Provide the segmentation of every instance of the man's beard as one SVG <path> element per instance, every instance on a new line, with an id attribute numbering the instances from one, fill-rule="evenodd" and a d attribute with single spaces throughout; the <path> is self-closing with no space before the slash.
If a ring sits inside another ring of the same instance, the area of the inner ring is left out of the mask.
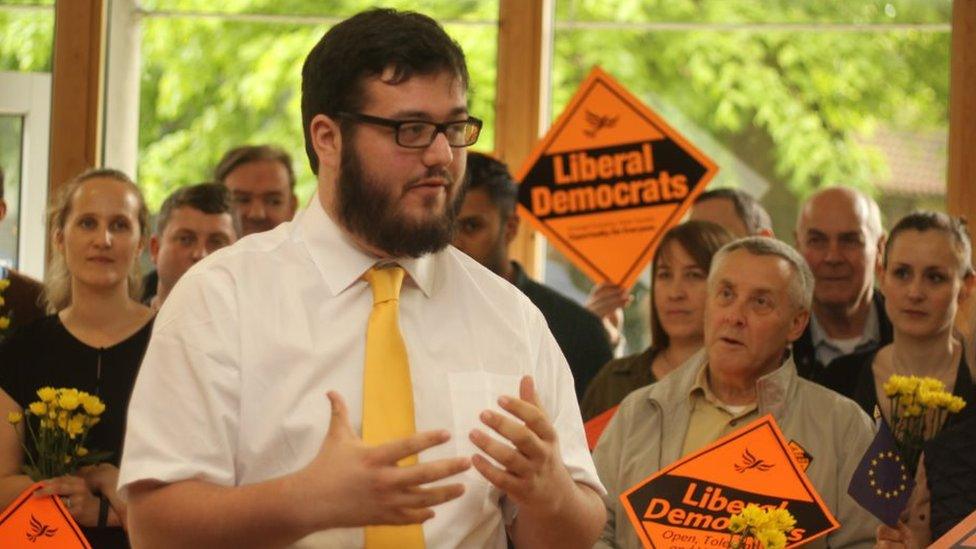
<path id="1" fill-rule="evenodd" d="M 425 254 L 442 250 L 452 241 L 463 194 L 454 180 L 446 170 L 432 170 L 425 177 L 440 177 L 453 184 L 455 196 L 449 195 L 443 212 L 427 220 L 415 221 L 404 216 L 398 207 L 402 189 L 386 190 L 381 183 L 366 175 L 361 161 L 353 147 L 346 147 L 342 152 L 341 163 L 336 195 L 338 215 L 343 226 L 352 233 L 365 240 L 367 244 L 394 257 L 419 257 Z M 445 191 L 450 193 L 450 185 Z"/>

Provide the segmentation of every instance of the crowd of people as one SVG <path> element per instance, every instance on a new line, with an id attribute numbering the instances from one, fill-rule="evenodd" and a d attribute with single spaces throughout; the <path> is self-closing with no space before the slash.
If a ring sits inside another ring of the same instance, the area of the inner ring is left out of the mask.
<path id="1" fill-rule="evenodd" d="M 841 526 L 814 544 L 833 547 L 922 547 L 976 509 L 972 453 L 976 412 L 965 409 L 927 446 L 913 498 L 898 528 L 884 527 L 848 495 L 847 484 L 885 414 L 883 383 L 892 374 L 932 376 L 970 403 L 976 398 L 966 335 L 955 329 L 958 313 L 973 288 L 972 247 L 965 223 L 940 212 L 916 212 L 897 221 L 886 235 L 877 203 L 860 191 L 840 186 L 819 190 L 802 204 L 791 247 L 774 236 L 769 215 L 752 196 L 734 189 L 712 189 L 698 195 L 686 221 L 665 232 L 651 260 L 650 347 L 622 357 L 622 310 L 632 299 L 628 290 L 608 282 L 594 286 L 584 306 L 531 279 L 507 251 L 518 230 L 517 185 L 504 162 L 466 149 L 480 137 L 481 121 L 468 112 L 468 75 L 463 52 L 432 19 L 415 13 L 370 9 L 333 26 L 309 53 L 302 71 L 302 117 L 308 161 L 319 185 L 307 207 L 299 210 L 291 156 L 272 145 L 242 146 L 226 153 L 207 182 L 177 188 L 163 203 L 153 226 L 139 187 L 126 174 L 107 168 L 86 171 L 67 183 L 50 210 L 50 260 L 43 285 L 9 269 L 2 308 L 14 322 L 0 346 L 0 414 L 24 411 L 42 386 L 73 387 L 101 397 L 108 406 L 87 445 L 112 453 L 105 462 L 42 483 L 41 495 L 58 495 L 94 547 L 640 547 L 618 495 L 655 472 L 768 413 L 785 435 L 814 456 L 805 473 Z M 5 506 L 33 483 L 21 470 L 33 449 L 23 425 L 0 431 L 0 506 Z M 605 413 L 613 416 L 591 454 L 582 423 Z M 138 257 L 147 249 L 155 270 L 143 277 Z M 4 212 L 0 171 L 0 222 Z"/>

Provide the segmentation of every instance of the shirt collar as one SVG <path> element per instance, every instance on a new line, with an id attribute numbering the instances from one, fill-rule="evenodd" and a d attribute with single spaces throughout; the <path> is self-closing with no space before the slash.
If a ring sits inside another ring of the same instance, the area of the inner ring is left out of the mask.
<path id="1" fill-rule="evenodd" d="M 880 324 L 877 311 L 874 302 L 872 301 L 862 334 L 857 346 L 860 347 L 864 345 L 880 343 Z M 810 314 L 810 327 L 811 341 L 814 347 L 822 345 L 831 345 L 825 331 L 818 321 L 815 314 Z"/>
<path id="2" fill-rule="evenodd" d="M 300 214 L 297 222 L 299 236 L 324 280 L 332 296 L 338 295 L 358 281 L 367 270 L 377 263 L 388 263 L 360 249 L 352 240 L 324 210 L 316 192 L 309 205 Z M 430 297 L 434 286 L 436 270 L 433 254 L 427 254 L 418 258 L 397 258 L 391 261 L 402 266 L 410 278 L 426 297 Z"/>

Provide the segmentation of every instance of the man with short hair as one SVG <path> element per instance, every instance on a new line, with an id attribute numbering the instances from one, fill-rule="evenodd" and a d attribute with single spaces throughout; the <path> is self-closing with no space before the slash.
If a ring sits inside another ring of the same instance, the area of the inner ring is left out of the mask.
<path id="1" fill-rule="evenodd" d="M 273 229 L 280 224 L 293 218 L 297 209 L 297 198 L 295 194 L 295 176 L 290 155 L 282 149 L 269 145 L 247 145 L 228 150 L 215 168 L 214 180 L 226 186 L 231 192 L 233 201 L 241 219 L 244 236 Z"/>
<path id="2" fill-rule="evenodd" d="M 318 179 L 318 193 L 296 221 L 242 240 L 185 274 L 159 314 L 129 409 L 118 490 L 128 499 L 128 523 L 133 545 L 205 547 L 506 547 L 506 530 L 517 547 L 591 547 L 604 521 L 601 487 L 588 452 L 569 369 L 541 314 L 522 293 L 449 245 L 458 210 L 468 147 L 476 142 L 482 122 L 467 113 L 468 74 L 462 50 L 433 19 L 416 13 L 375 8 L 333 25 L 307 57 L 302 72 L 302 114 L 309 162 Z"/>
<path id="3" fill-rule="evenodd" d="M 689 219 L 713 222 L 727 229 L 737 237 L 756 236 L 773 236 L 772 222 L 768 213 L 753 196 L 741 190 L 733 188 L 719 188 L 705 191 L 696 197 L 689 214 Z"/>
<path id="4" fill-rule="evenodd" d="M 702 192 L 695 200 L 689 213 L 688 220 L 708 221 L 723 227 L 737 237 L 754 236 L 774 236 L 770 216 L 758 201 L 748 193 L 734 188 L 720 188 Z M 632 301 L 629 291 L 614 284 L 602 283 L 594 286 L 587 299 L 586 308 L 602 320 L 607 335 L 616 349 L 620 349 L 622 340 L 623 309 Z"/>
<path id="5" fill-rule="evenodd" d="M 201 183 L 174 191 L 163 203 L 156 221 L 156 229 L 149 242 L 149 251 L 159 277 L 149 304 L 157 310 L 180 278 L 196 263 L 211 253 L 235 242 L 240 234 L 240 221 L 231 203 L 228 190 L 224 186 L 213 183 Z"/>
<path id="6" fill-rule="evenodd" d="M 0 288 L 0 324 L 0 340 L 17 326 L 25 325 L 40 317 L 44 316 L 44 310 L 40 303 L 43 287 L 41 283 L 13 269 L 0 265 L 0 280 L 6 280 L 6 288 Z M 0 223 L 6 217 L 7 207 L 4 197 L 4 172 L 0 167 Z"/>
<path id="7" fill-rule="evenodd" d="M 631 393 L 623 402 L 593 452 L 599 474 L 610 494 L 619 494 L 663 468 L 768 413 L 773 416 L 783 434 L 812 456 L 805 473 L 842 527 L 825 538 L 830 547 L 871 547 L 877 521 L 847 495 L 847 485 L 873 436 L 872 422 L 855 402 L 798 376 L 788 346 L 801 335 L 808 319 L 813 290 L 813 276 L 802 257 L 788 245 L 771 238 L 751 237 L 729 243 L 715 255 L 707 281 L 708 293 L 705 312 L 705 348 L 665 379 Z M 641 544 L 618 498 L 607 498 L 608 518 L 599 547 L 639 548 Z M 825 546 L 820 539 L 813 544 Z"/>
<path id="8" fill-rule="evenodd" d="M 885 239 L 879 207 L 874 200 L 857 190 L 843 187 L 831 187 L 815 193 L 802 206 L 794 235 L 798 249 L 809 265 L 816 279 L 811 319 L 807 329 L 793 345 L 794 359 L 801 376 L 820 382 L 824 372 L 834 360 L 842 356 L 873 350 L 891 342 L 892 328 L 885 311 L 883 296 L 874 290 L 874 275 L 880 265 Z"/>
<path id="9" fill-rule="evenodd" d="M 520 264 L 509 257 L 509 247 L 518 230 L 519 218 L 515 213 L 517 186 L 505 164 L 485 154 L 469 152 L 467 168 L 467 187 L 457 222 L 458 228 L 452 244 L 522 291 L 542 312 L 573 373 L 577 397 L 581 399 L 588 383 L 600 368 L 612 358 L 608 340 L 599 319 L 583 307 L 565 296 L 529 278 Z"/>

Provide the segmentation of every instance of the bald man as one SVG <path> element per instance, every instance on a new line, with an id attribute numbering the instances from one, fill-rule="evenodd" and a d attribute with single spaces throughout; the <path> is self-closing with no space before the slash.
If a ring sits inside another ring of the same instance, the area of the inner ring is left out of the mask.
<path id="1" fill-rule="evenodd" d="M 811 319 L 804 333 L 793 345 L 794 358 L 801 376 L 819 382 L 824 371 L 835 359 L 850 354 L 870 351 L 890 342 L 892 335 L 891 325 L 885 312 L 883 297 L 874 290 L 874 274 L 879 265 L 885 237 L 881 222 L 880 209 L 874 200 L 857 190 L 841 187 L 832 187 L 820 191 L 809 198 L 802 207 L 794 234 L 798 249 L 807 261 L 815 277 L 815 288 Z"/>

